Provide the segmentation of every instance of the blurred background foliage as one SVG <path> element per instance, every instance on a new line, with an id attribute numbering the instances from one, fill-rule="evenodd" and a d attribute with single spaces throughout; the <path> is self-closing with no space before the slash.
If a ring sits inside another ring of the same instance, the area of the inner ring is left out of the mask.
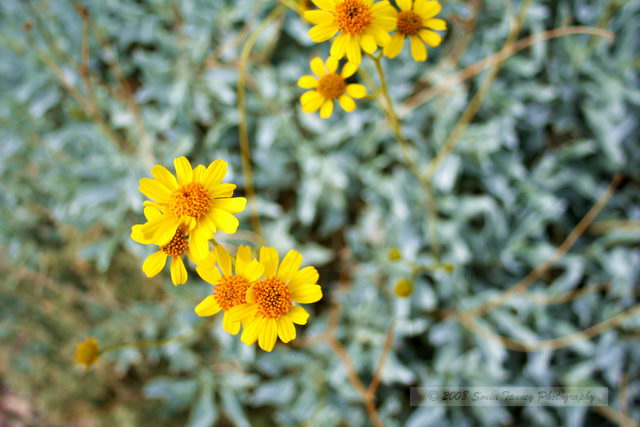
<path id="1" fill-rule="evenodd" d="M 636 307 L 640 275 L 639 70 L 640 2 L 633 0 L 534 0 L 527 10 L 517 39 L 572 24 L 613 30 L 616 40 L 578 34 L 537 42 L 506 61 L 473 120 L 433 179 L 437 222 L 426 213 L 429 203 L 404 161 L 382 112 L 374 99 L 361 100 L 355 113 L 336 112 L 329 121 L 300 112 L 296 79 L 307 72 L 310 58 L 328 55 L 329 44 L 314 45 L 306 34 L 308 26 L 295 11 L 283 9 L 261 33 L 246 65 L 246 109 L 258 208 L 267 243 L 283 253 L 293 247 L 303 253 L 306 265 L 318 265 L 325 295 L 295 342 L 265 353 L 221 331 L 220 318 L 198 319 L 192 309 L 211 289 L 191 271 L 188 285 L 173 288 L 168 272 L 148 280 L 139 267 L 151 249 L 130 241 L 130 226 L 143 220 L 138 182 L 155 162 L 170 166 L 174 156 L 187 155 L 195 165 L 221 158 L 231 163 L 227 180 L 244 189 L 239 142 L 238 79 L 242 46 L 278 2 L 245 0 L 87 0 L 77 4 L 69 0 L 5 0 L 0 3 L 0 257 L 1 291 L 0 418 L 28 425 L 367 425 L 371 421 L 336 341 L 341 344 L 365 388 L 373 378 L 387 335 L 391 339 L 374 402 L 383 425 L 598 425 L 640 416 L 640 351 L 638 315 L 560 348 L 524 352 L 505 349 L 503 342 L 474 333 L 445 313 L 474 307 L 514 285 L 551 255 L 605 190 L 615 173 L 621 176 L 618 188 L 597 218 L 571 250 L 522 293 L 474 321 L 502 335 L 529 342 L 575 333 Z M 502 49 L 522 3 L 508 0 L 445 1 L 442 15 L 450 25 L 441 48 L 430 49 L 428 63 L 414 63 L 407 52 L 383 65 L 416 163 L 422 167 L 435 155 L 488 73 L 439 89 L 448 76 Z M 438 408 L 409 406 L 409 386 L 608 386 L 610 408 Z M 74 344 L 92 335 L 104 346 L 183 336 L 163 346 L 127 346 L 107 353 L 86 373 L 72 363 Z M 241 232 L 219 239 L 227 244 L 258 243 L 246 210 L 241 216 Z M 400 299 L 394 292 L 396 281 L 410 278 L 412 295 Z M 334 341 L 313 340 L 328 328 L 336 333 Z M 440 245 L 441 259 L 436 259 L 430 227 Z M 373 65 L 365 60 L 362 68 L 373 79 Z M 399 248 L 401 260 L 389 259 L 390 249 Z M 554 295 L 569 295 L 562 301 L 544 299 Z M 395 334 L 386 335 L 395 317 Z M 414 102 L 430 92 L 427 103 Z"/>

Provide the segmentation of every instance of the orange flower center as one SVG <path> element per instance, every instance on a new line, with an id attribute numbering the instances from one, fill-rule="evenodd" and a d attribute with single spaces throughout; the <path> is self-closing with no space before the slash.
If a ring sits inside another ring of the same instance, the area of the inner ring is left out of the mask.
<path id="1" fill-rule="evenodd" d="M 320 94 L 324 97 L 328 99 L 333 99 L 337 98 L 344 93 L 346 86 L 344 79 L 340 76 L 336 74 L 329 74 L 320 78 L 317 89 Z"/>
<path id="2" fill-rule="evenodd" d="M 200 218 L 209 211 L 212 198 L 209 193 L 203 185 L 195 182 L 192 182 L 181 187 L 172 194 L 172 201 L 171 212 L 175 217 L 188 216 L 198 219 Z"/>
<path id="3" fill-rule="evenodd" d="M 184 237 L 181 231 L 177 230 L 171 241 L 159 248 L 166 254 L 173 257 L 178 257 L 182 256 L 184 252 L 188 249 L 188 241 Z"/>
<path id="4" fill-rule="evenodd" d="M 335 23 L 342 33 L 353 35 L 361 35 L 373 21 L 371 6 L 367 5 L 361 0 L 345 0 L 336 5 L 334 15 Z"/>
<path id="5" fill-rule="evenodd" d="M 239 276 L 223 276 L 216 284 L 216 288 L 214 294 L 216 300 L 222 309 L 222 310 L 226 311 L 235 306 L 246 303 L 246 292 L 249 287 L 249 284 L 246 278 Z"/>
<path id="6" fill-rule="evenodd" d="M 258 314 L 268 318 L 278 318 L 287 314 L 292 306 L 291 293 L 287 284 L 275 277 L 267 279 L 261 280 L 253 284 L 253 293 L 255 302 L 258 307 Z"/>
<path id="7" fill-rule="evenodd" d="M 412 36 L 417 34 L 423 26 L 422 20 L 419 15 L 412 11 L 403 11 L 398 14 L 397 26 L 398 32 L 406 36 Z"/>

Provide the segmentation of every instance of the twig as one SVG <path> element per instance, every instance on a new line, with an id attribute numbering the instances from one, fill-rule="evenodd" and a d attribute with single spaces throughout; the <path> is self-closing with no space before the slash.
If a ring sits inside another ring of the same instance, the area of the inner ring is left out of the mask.
<path id="1" fill-rule="evenodd" d="M 612 421 L 623 427 L 636 427 L 640 426 L 640 424 L 626 415 L 614 409 L 609 406 L 595 406 L 594 409 L 602 415 Z"/>
<path id="2" fill-rule="evenodd" d="M 608 283 L 594 283 L 582 288 L 576 289 L 557 295 L 548 295 L 536 293 L 526 293 L 522 296 L 532 302 L 538 304 L 547 304 L 545 305 L 561 304 L 573 301 L 593 292 L 596 292 L 602 289 L 607 289 L 612 286 Z"/>

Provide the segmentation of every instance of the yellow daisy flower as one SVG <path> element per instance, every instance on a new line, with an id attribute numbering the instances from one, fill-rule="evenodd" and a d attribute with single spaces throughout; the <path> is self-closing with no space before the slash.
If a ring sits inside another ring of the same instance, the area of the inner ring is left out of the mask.
<path id="1" fill-rule="evenodd" d="M 214 161 L 206 169 L 202 164 L 193 169 L 186 157 L 180 157 L 174 160 L 176 177 L 161 165 L 153 166 L 152 173 L 154 179 L 144 177 L 140 181 L 139 190 L 153 202 L 146 201 L 144 206 L 154 206 L 162 210 L 162 215 L 149 221 L 139 229 L 145 238 L 160 246 L 168 244 L 174 237 L 180 225 L 185 226 L 189 234 L 191 254 L 198 260 L 206 258 L 208 251 L 208 240 L 212 238 L 218 229 L 227 233 L 235 233 L 240 222 L 232 215 L 245 209 L 246 199 L 242 197 L 231 198 L 236 185 L 222 182 L 227 170 L 227 163 L 221 160 Z"/>
<path id="2" fill-rule="evenodd" d="M 91 337 L 86 339 L 82 342 L 77 344 L 74 357 L 74 360 L 78 363 L 82 365 L 87 369 L 98 361 L 100 353 L 99 343 L 96 338 Z"/>
<path id="3" fill-rule="evenodd" d="M 332 115 L 334 106 L 334 100 L 338 101 L 340 105 L 345 111 L 350 112 L 357 108 L 353 98 L 363 98 L 366 94 L 366 88 L 360 84 L 347 84 L 345 80 L 356 72 L 358 67 L 354 63 L 348 62 L 344 65 L 340 74 L 336 73 L 338 65 L 338 60 L 334 57 L 330 56 L 326 61 L 326 65 L 320 58 L 314 58 L 310 63 L 310 67 L 313 72 L 318 78 L 311 75 L 302 76 L 298 81 L 298 86 L 307 89 L 314 89 L 304 93 L 300 99 L 304 113 L 313 113 L 320 108 L 320 117 L 327 118 Z"/>
<path id="4" fill-rule="evenodd" d="M 233 307 L 228 313 L 233 321 L 243 321 L 244 327 L 241 339 L 246 345 L 251 345 L 257 341 L 262 349 L 270 352 L 274 347 L 278 337 L 286 343 L 296 338 L 295 324 L 305 325 L 309 315 L 301 306 L 293 304 L 294 302 L 304 304 L 316 302 L 322 298 L 322 291 L 317 282 L 319 277 L 316 269 L 311 266 L 300 269 L 302 262 L 302 255 L 294 250 L 289 251 L 280 264 L 278 254 L 275 249 L 263 246 L 260 250 L 260 262 L 264 267 L 263 279 L 256 281 L 247 291 L 246 299 L 247 303 Z"/>
<path id="5" fill-rule="evenodd" d="M 361 49 L 369 54 L 374 52 L 378 46 L 384 47 L 390 40 L 389 32 L 394 29 L 396 24 L 395 11 L 388 1 L 373 2 L 375 0 L 312 0 L 322 10 L 314 10 L 305 12 L 304 17 L 314 25 L 308 34 L 315 43 L 327 41 L 339 32 L 332 44 L 330 54 L 338 59 L 342 58 L 346 55 L 350 61 L 358 65 L 361 63 Z"/>
<path id="6" fill-rule="evenodd" d="M 427 58 L 427 51 L 425 43 L 433 47 L 440 45 L 442 38 L 440 35 L 432 30 L 446 30 L 446 22 L 441 19 L 433 19 L 440 11 L 442 7 L 438 1 L 420 0 L 397 0 L 398 7 L 400 8 L 400 12 L 396 12 L 397 16 L 396 33 L 391 37 L 391 41 L 384 47 L 383 53 L 386 57 L 394 58 L 400 54 L 406 37 L 409 37 L 411 41 L 411 54 L 415 61 L 425 61 Z"/>
<path id="7" fill-rule="evenodd" d="M 211 316 L 222 310 L 224 311 L 223 324 L 224 330 L 233 335 L 237 334 L 240 329 L 241 321 L 234 321 L 229 315 L 229 310 L 236 306 L 246 304 L 246 293 L 250 286 L 262 275 L 264 268 L 258 261 L 252 258 L 250 248 L 246 246 L 239 246 L 235 261 L 235 275 L 232 271 L 232 260 L 228 252 L 218 244 L 215 248 L 215 255 L 211 254 L 206 260 L 198 265 L 197 271 L 201 278 L 214 286 L 213 294 L 207 297 L 195 307 L 195 311 L 198 316 L 204 317 Z M 216 259 L 222 274 L 215 265 Z"/>
<path id="8" fill-rule="evenodd" d="M 171 278 L 174 285 L 180 285 L 186 283 L 187 279 L 187 272 L 182 257 L 185 252 L 191 260 L 195 261 L 189 249 L 189 243 L 186 237 L 188 232 L 185 225 L 181 225 L 176 231 L 174 235 L 170 241 L 164 245 L 159 246 L 159 250 L 147 257 L 142 266 L 143 271 L 147 277 L 153 277 L 162 271 L 166 264 L 166 260 L 169 255 L 173 258 L 170 266 Z M 131 236 L 132 240 L 142 244 L 153 244 L 152 240 L 145 237 L 142 231 L 144 224 L 133 225 Z M 162 216 L 161 211 L 155 207 L 149 206 L 144 209 L 144 215 L 148 221 L 153 221 Z"/>

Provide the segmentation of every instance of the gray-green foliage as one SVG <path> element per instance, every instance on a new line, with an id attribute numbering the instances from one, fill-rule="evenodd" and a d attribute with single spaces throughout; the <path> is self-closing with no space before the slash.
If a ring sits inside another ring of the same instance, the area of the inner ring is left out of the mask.
<path id="1" fill-rule="evenodd" d="M 408 387 L 446 385 L 609 386 L 611 407 L 620 405 L 618 389 L 624 374 L 632 379 L 628 400 L 638 402 L 638 340 L 624 338 L 640 326 L 637 317 L 592 339 L 563 349 L 524 354 L 508 351 L 451 321 L 439 321 L 433 310 L 469 308 L 510 287 L 550 256 L 604 190 L 614 173 L 622 174 L 622 185 L 598 219 L 640 219 L 638 39 L 640 8 L 639 1 L 532 1 L 520 37 L 565 25 L 603 25 L 617 34 L 613 43 L 582 34 L 540 42 L 507 61 L 466 133 L 434 179 L 438 211 L 437 234 L 445 261 L 456 266 L 452 274 L 441 271 L 418 276 L 410 300 L 396 300 L 392 283 L 408 275 L 410 263 L 428 266 L 436 263 L 429 240 L 426 201 L 374 99 L 361 100 L 351 115 L 338 110 L 329 121 L 300 112 L 296 79 L 307 72 L 310 57 L 328 55 L 329 44 L 311 44 L 305 23 L 291 11 L 260 35 L 248 68 L 247 105 L 256 190 L 267 242 L 282 253 L 294 247 L 303 253 L 306 265 L 318 265 L 325 295 L 298 336 L 322 333 L 332 299 L 344 305 L 338 333 L 365 384 L 371 379 L 390 320 L 399 316 L 393 349 L 384 370 L 376 402 L 385 425 L 582 424 L 597 414 L 588 408 L 450 409 L 409 406 Z M 160 348 L 126 349 L 108 354 L 85 377 L 71 366 L 73 343 L 94 334 L 104 345 L 187 334 L 200 323 L 192 309 L 210 290 L 191 270 L 189 284 L 174 289 L 166 272 L 159 278 L 146 280 L 139 267 L 150 250 L 129 240 L 130 226 L 143 220 L 137 180 L 150 172 L 141 139 L 147 137 L 157 162 L 169 166 L 174 157 L 186 154 L 196 165 L 221 158 L 231 163 L 228 181 L 243 186 L 238 139 L 237 82 L 240 51 L 248 33 L 278 4 L 274 1 L 118 0 L 84 2 L 92 18 L 89 65 L 99 106 L 121 146 L 94 122 L 63 87 L 43 60 L 53 56 L 66 80 L 86 95 L 80 74 L 82 22 L 70 0 L 11 0 L 0 3 L 0 220 L 2 284 L 1 380 L 19 395 L 27 397 L 49 423 L 88 417 L 110 425 L 211 424 L 262 425 L 366 425 L 365 409 L 339 358 L 324 343 L 302 348 L 280 345 L 268 355 L 223 332 L 218 318 L 207 332 Z M 519 296 L 479 320 L 499 333 L 527 341 L 567 335 L 605 320 L 637 303 L 640 258 L 638 228 L 588 233 L 530 290 L 555 295 L 595 282 L 610 282 L 610 288 L 562 305 L 541 305 Z M 392 96 L 397 103 L 502 48 L 511 23 L 502 0 L 484 1 L 474 34 L 458 67 L 447 62 L 450 49 L 465 32 L 452 18 L 469 16 L 469 6 L 459 1 L 445 2 L 443 15 L 451 27 L 441 48 L 430 49 L 427 64 L 415 64 L 406 49 L 398 59 L 384 62 Z M 422 167 L 436 154 L 486 73 L 449 90 L 404 116 L 403 131 L 414 142 L 416 163 Z M 145 131 L 140 133 L 134 113 L 114 88 L 119 88 L 108 51 L 98 42 L 101 32 L 114 47 L 122 72 L 134 89 Z M 399 246 L 406 260 L 392 264 L 386 256 L 391 247 Z M 337 292 L 341 274 L 350 278 L 349 290 Z M 240 214 L 241 230 L 249 230 L 248 213 Z M 248 233 L 220 238 L 233 244 Z M 640 418 L 640 408 L 631 404 L 631 417 Z M 32 21 L 31 40 L 22 26 Z M 364 68 L 374 76 L 373 66 L 364 59 Z M 205 61 L 218 48 L 215 61 Z"/>

